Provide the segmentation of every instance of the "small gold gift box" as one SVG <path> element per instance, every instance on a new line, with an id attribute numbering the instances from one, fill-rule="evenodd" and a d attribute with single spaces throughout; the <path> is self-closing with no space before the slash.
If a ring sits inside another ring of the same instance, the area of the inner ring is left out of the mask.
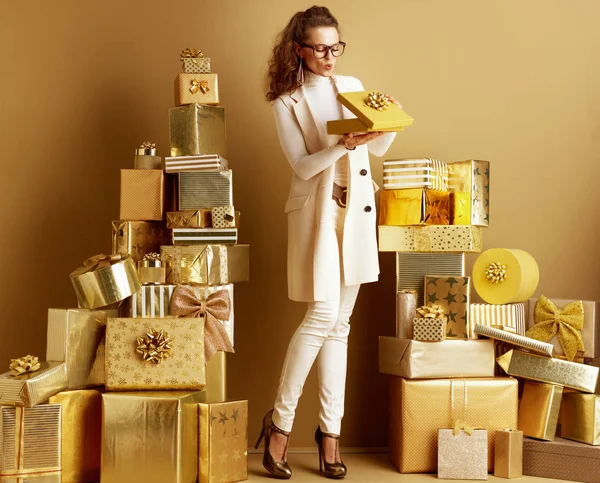
<path id="1" fill-rule="evenodd" d="M 474 480 L 488 480 L 488 430 L 469 430 L 469 432 L 462 430 L 456 431 L 452 429 L 438 429 L 438 479 Z"/>
<path id="2" fill-rule="evenodd" d="M 179 228 L 195 228 L 212 227 L 211 209 L 200 209 L 198 210 L 186 210 L 167 213 L 166 222 L 168 229 Z"/>
<path id="3" fill-rule="evenodd" d="M 416 341 L 440 341 L 445 340 L 446 336 L 447 317 L 442 317 L 440 318 L 415 318 L 413 321 L 413 339 Z"/>
<path id="4" fill-rule="evenodd" d="M 235 211 L 233 206 L 220 206 L 211 208 L 212 222 L 212 228 L 232 228 L 236 227 Z"/>
<path id="5" fill-rule="evenodd" d="M 200 49 L 194 48 L 186 48 L 181 50 L 180 59 L 183 64 L 183 72 L 188 73 L 210 73 L 210 58 L 204 56 L 204 53 Z"/>
<path id="6" fill-rule="evenodd" d="M 68 388 L 67 367 L 65 363 L 59 362 L 41 362 L 39 370 L 15 376 L 10 371 L 0 375 L 0 405 L 33 407 L 45 401 L 50 397 Z"/>
<path id="7" fill-rule="evenodd" d="M 523 431 L 505 429 L 503 430 L 497 430 L 495 434 L 495 453 L 494 476 L 509 479 L 519 478 L 522 476 L 523 456 Z"/>
<path id="8" fill-rule="evenodd" d="M 382 190 L 380 193 L 380 210 L 379 225 L 401 226 L 414 225 L 449 225 L 449 196 L 448 192 L 424 189 L 405 189 L 403 190 Z"/>
<path id="9" fill-rule="evenodd" d="M 160 246 L 170 243 L 170 235 L 165 227 L 164 221 L 124 221 L 118 220 L 112 222 L 112 253 L 125 255 L 129 254 L 134 262 L 141 260 L 146 254 L 160 251 Z"/>
<path id="10" fill-rule="evenodd" d="M 210 74 L 180 73 L 175 80 L 175 104 L 179 106 L 195 103 L 209 105 L 217 105 L 219 102 L 218 74 Z"/>
<path id="11" fill-rule="evenodd" d="M 450 223 L 456 225 L 489 226 L 489 197 L 490 175 L 490 161 L 471 160 L 448 163 L 450 198 Z"/>
<path id="12" fill-rule="evenodd" d="M 134 169 L 121 169 L 121 175 L 120 198 L 120 219 L 125 220 L 142 221 L 163 220 L 165 204 L 166 194 L 164 170 Z"/>

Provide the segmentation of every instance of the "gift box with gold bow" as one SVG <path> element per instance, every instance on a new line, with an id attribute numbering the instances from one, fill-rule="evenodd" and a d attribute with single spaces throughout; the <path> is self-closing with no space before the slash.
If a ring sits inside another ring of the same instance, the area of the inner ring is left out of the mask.
<path id="1" fill-rule="evenodd" d="M 378 241 L 379 245 L 379 251 L 386 252 L 416 252 L 433 253 L 437 252 L 446 253 L 477 253 L 482 251 L 482 228 L 473 226 L 435 225 L 413 226 L 395 226 L 379 225 L 378 229 L 379 233 Z"/>
<path id="2" fill-rule="evenodd" d="M 163 220 L 165 209 L 171 207 L 167 200 L 170 192 L 167 186 L 163 170 L 155 170 L 121 169 L 120 198 L 120 220 L 144 221 Z"/>
<path id="3" fill-rule="evenodd" d="M 412 159 L 386 160 L 383 163 L 383 186 L 385 190 L 418 188 L 448 191 L 448 165 L 444 162 L 428 158 Z"/>
<path id="4" fill-rule="evenodd" d="M 450 191 L 450 223 L 456 225 L 489 226 L 489 205 L 490 165 L 489 161 L 469 160 L 465 161 L 448 163 L 448 183 Z"/>
<path id="5" fill-rule="evenodd" d="M 438 429 L 438 479 L 479 480 L 488 480 L 488 433 L 486 429 L 474 429 L 462 422 L 457 421 L 453 429 Z"/>
<path id="6" fill-rule="evenodd" d="M 529 299 L 529 315 L 527 321 L 527 336 L 553 344 L 557 355 L 564 355 L 569 360 L 573 360 L 577 357 L 592 358 L 600 357 L 600 305 L 594 301 L 587 301 L 563 299 L 550 299 L 542 295 L 539 299 L 535 298 Z"/>
<path id="7" fill-rule="evenodd" d="M 171 157 L 215 154 L 227 158 L 227 150 L 225 118 L 225 107 L 203 105 L 195 103 L 186 106 L 169 109 L 170 153 Z"/>
<path id="8" fill-rule="evenodd" d="M 183 72 L 188 73 L 201 73 L 206 74 L 210 73 L 211 66 L 210 63 L 210 58 L 204 56 L 203 52 L 199 49 L 193 48 L 186 48 L 181 51 L 180 58 L 183 64 Z"/>
<path id="9" fill-rule="evenodd" d="M 440 341 L 445 339 L 446 334 L 447 318 L 444 314 L 444 310 L 441 306 L 434 304 L 428 304 L 416 309 L 416 316 L 413 321 L 413 339 L 417 341 Z"/>
<path id="10" fill-rule="evenodd" d="M 68 386 L 67 367 L 65 363 L 59 362 L 41 362 L 35 367 L 19 375 L 13 370 L 0 375 L 0 405 L 33 407 L 45 401 L 50 397 L 62 391 L 66 390 Z M 15 361 L 25 359 L 21 358 Z"/>
<path id="11" fill-rule="evenodd" d="M 125 255 L 129 254 L 135 263 L 142 259 L 146 254 L 160 251 L 160 246 L 170 243 L 170 235 L 168 231 L 165 227 L 165 223 L 161 221 L 124 221 L 118 220 L 112 222 L 112 253 Z"/>
<path id="12" fill-rule="evenodd" d="M 540 440 L 553 441 L 555 437 L 556 433 L 563 392 L 563 387 L 559 385 L 535 382 L 529 381 L 525 381 L 520 403 L 518 428 L 522 431 L 524 436 L 532 437 Z"/>
<path id="13" fill-rule="evenodd" d="M 379 225 L 401 226 L 414 225 L 449 225 L 449 192 L 424 189 L 406 189 L 404 190 L 382 190 L 380 193 L 380 210 Z"/>
<path id="14" fill-rule="evenodd" d="M 501 305 L 485 304 L 470 304 L 469 311 L 469 317 L 470 321 L 469 328 L 469 338 L 477 338 L 474 329 L 477 324 L 501 330 L 523 336 L 525 335 L 526 303 L 522 303 L 505 304 Z"/>
<path id="15" fill-rule="evenodd" d="M 174 82 L 175 92 L 175 105 L 180 106 L 194 103 L 208 105 L 219 105 L 218 74 L 212 74 L 180 73 Z"/>
<path id="16" fill-rule="evenodd" d="M 561 428 L 561 437 L 600 447 L 600 396 L 575 392 L 569 392 L 564 394 L 560 410 L 559 421 Z"/>
<path id="17" fill-rule="evenodd" d="M 446 338 L 469 339 L 469 316 L 468 312 L 470 301 L 470 277 L 460 277 L 437 275 L 431 275 L 426 275 L 424 280 L 425 290 L 425 302 L 429 304 L 438 304 L 443 308 L 448 320 L 447 327 Z"/>

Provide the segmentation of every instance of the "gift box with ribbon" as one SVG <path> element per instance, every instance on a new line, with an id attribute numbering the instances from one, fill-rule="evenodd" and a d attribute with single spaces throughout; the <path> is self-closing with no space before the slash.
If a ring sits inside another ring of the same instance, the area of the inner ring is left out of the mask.
<path id="1" fill-rule="evenodd" d="M 393 226 L 382 225 L 378 226 L 379 234 L 379 251 L 386 252 L 391 251 L 395 252 L 454 253 L 479 253 L 482 249 L 482 228 L 473 226 L 434 225 L 414 226 Z"/>
<path id="2" fill-rule="evenodd" d="M 162 159 L 159 152 L 154 143 L 145 140 L 135 151 L 134 160 L 134 169 L 151 169 L 158 170 L 163 169 Z"/>
<path id="3" fill-rule="evenodd" d="M 469 309 L 469 317 L 470 321 L 469 328 L 469 338 L 477 338 L 475 331 L 475 326 L 479 324 L 485 326 L 523 336 L 525 335 L 526 317 L 526 310 L 525 303 L 517 303 L 500 305 L 486 304 L 475 304 L 471 303 Z"/>
<path id="4" fill-rule="evenodd" d="M 218 75 L 214 73 L 203 74 L 197 73 L 180 73 L 174 82 L 175 96 L 175 104 L 180 106 L 194 103 L 208 105 L 219 105 L 219 96 Z"/>
<path id="5" fill-rule="evenodd" d="M 494 476 L 502 478 L 512 479 L 522 477 L 523 437 L 523 431 L 505 429 L 503 430 L 496 430 L 495 437 Z"/>
<path id="6" fill-rule="evenodd" d="M 553 441 L 555 437 L 563 393 L 563 387 L 558 385 L 528 381 L 525 381 L 520 403 L 518 428 L 522 431 L 524 436 L 532 437 L 540 440 Z"/>
<path id="7" fill-rule="evenodd" d="M 440 341 L 446 339 L 446 332 L 447 318 L 444 314 L 444 310 L 441 306 L 434 304 L 429 304 L 416 309 L 416 316 L 413 321 L 413 339 L 417 341 Z"/>
<path id="8" fill-rule="evenodd" d="M 438 479 L 488 480 L 488 433 L 486 429 L 474 429 L 465 423 L 457 421 L 453 429 L 438 429 Z"/>
<path id="9" fill-rule="evenodd" d="M 490 165 L 489 161 L 468 160 L 448 163 L 448 183 L 450 191 L 450 223 L 456 225 L 489 226 Z"/>
<path id="10" fill-rule="evenodd" d="M 560 410 L 559 421 L 561 428 L 561 437 L 595 446 L 600 446 L 600 396 L 575 392 L 568 392 L 563 394 L 563 398 Z"/>
<path id="11" fill-rule="evenodd" d="M 409 159 L 387 160 L 383 161 L 383 186 L 385 190 L 418 188 L 448 191 L 448 165 L 444 162 L 428 158 L 419 158 L 417 159 Z"/>
<path id="12" fill-rule="evenodd" d="M 425 292 L 424 298 L 426 303 L 434 304 L 438 304 L 442 307 L 447 318 L 447 327 L 446 338 L 469 339 L 469 315 L 468 311 L 470 302 L 470 278 L 465 276 L 451 276 L 428 274 L 424 278 Z"/>
<path id="13" fill-rule="evenodd" d="M 144 221 L 163 220 L 165 207 L 169 207 L 167 200 L 167 196 L 169 192 L 166 186 L 165 178 L 163 170 L 135 169 L 122 169 L 121 174 L 120 197 L 120 220 Z"/>
<path id="14" fill-rule="evenodd" d="M 219 155 L 227 159 L 225 108 L 218 106 L 211 106 L 194 103 L 186 106 L 169 109 L 170 156 L 174 157 L 202 155 Z"/>
<path id="15" fill-rule="evenodd" d="M 145 255 L 142 259 L 137 262 L 138 274 L 140 281 L 142 285 L 150 285 L 165 284 L 166 270 L 160 257 L 160 254 L 156 252 L 152 252 Z"/>
<path id="16" fill-rule="evenodd" d="M 197 73 L 206 74 L 210 73 L 211 66 L 210 63 L 210 58 L 204 56 L 203 52 L 199 49 L 193 48 L 186 48 L 181 51 L 180 58 L 183 64 L 183 72 L 188 73 Z"/>
<path id="17" fill-rule="evenodd" d="M 225 170 L 223 171 L 186 171 L 178 173 L 178 185 L 179 189 L 178 202 L 178 210 L 182 211 L 186 210 L 209 209 L 216 206 L 233 206 L 232 178 L 232 170 Z"/>
<path id="18" fill-rule="evenodd" d="M 449 225 L 449 192 L 425 189 L 404 189 L 402 190 L 382 190 L 380 193 L 380 208 L 379 225 L 399 226 L 416 225 Z"/>
<path id="19" fill-rule="evenodd" d="M 170 243 L 170 234 L 162 221 L 119 221 L 112 221 L 112 253 L 126 255 L 130 255 L 132 259 L 136 263 L 143 258 L 146 254 L 160 251 L 160 246 Z"/>
<path id="20" fill-rule="evenodd" d="M 31 356 L 27 356 L 11 360 L 10 371 L 0 375 L 0 405 L 33 407 L 45 401 L 50 397 L 66 389 L 68 385 L 67 367 L 65 363 L 59 362 L 39 362 L 37 357 Z"/>

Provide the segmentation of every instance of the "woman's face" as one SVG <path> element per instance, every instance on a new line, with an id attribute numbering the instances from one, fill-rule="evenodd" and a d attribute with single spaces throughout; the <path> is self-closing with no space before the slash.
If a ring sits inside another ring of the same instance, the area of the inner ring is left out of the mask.
<path id="1" fill-rule="evenodd" d="M 334 69 L 337 59 L 332 53 L 330 49 L 316 48 L 322 52 L 315 51 L 310 47 L 296 45 L 296 53 L 303 59 L 305 66 L 315 74 L 327 77 L 333 75 Z M 303 45 L 316 46 L 331 46 L 340 42 L 338 29 L 334 27 L 316 27 L 308 30 L 308 34 Z M 315 56 L 324 56 L 322 59 Z"/>

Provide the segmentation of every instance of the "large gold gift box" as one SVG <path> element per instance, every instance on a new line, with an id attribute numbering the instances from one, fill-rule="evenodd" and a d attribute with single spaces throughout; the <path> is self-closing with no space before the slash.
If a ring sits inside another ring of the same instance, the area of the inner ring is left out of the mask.
<path id="1" fill-rule="evenodd" d="M 52 362 L 65 362 L 69 389 L 71 390 L 103 385 L 105 376 L 103 354 L 99 349 L 104 340 L 106 323 L 106 317 L 118 317 L 118 310 L 56 309 L 48 309 L 47 344 L 46 360 Z"/>
<path id="2" fill-rule="evenodd" d="M 217 154 L 227 159 L 227 149 L 225 111 L 225 107 L 202 105 L 195 103 L 186 106 L 169 109 L 170 155 L 174 157 L 207 154 Z"/>
<path id="3" fill-rule="evenodd" d="M 100 481 L 101 432 L 102 428 L 102 391 L 90 389 L 62 392 L 50 398 L 49 403 L 60 405 L 62 414 L 61 444 L 62 464 L 62 483 L 90 483 Z"/>
<path id="4" fill-rule="evenodd" d="M 427 274 L 424 280 L 425 293 L 424 295 L 425 303 L 437 304 L 444 308 L 444 315 L 448 318 L 446 338 L 469 339 L 469 315 L 468 311 L 470 302 L 470 277 L 464 276 L 460 277 L 431 274 Z"/>
<path id="5" fill-rule="evenodd" d="M 445 429 L 440 428 L 438 432 L 438 479 L 479 480 L 488 480 L 488 437 L 487 430 L 476 429 L 469 433 L 463 430 Z"/>
<path id="6" fill-rule="evenodd" d="M 438 342 L 425 342 L 381 336 L 379 340 L 379 373 L 394 375 L 410 379 L 424 379 L 458 377 L 492 377 L 494 373 L 494 345 L 492 341 L 480 340 L 467 341 L 463 340 L 446 340 Z"/>
<path id="7" fill-rule="evenodd" d="M 40 362 L 41 367 L 38 371 L 24 374 L 19 376 L 13 376 L 10 371 L 0 375 L 0 405 L 33 407 L 45 401 L 50 397 L 68 388 L 67 365 L 61 362 Z"/>
<path id="8" fill-rule="evenodd" d="M 495 437 L 495 453 L 494 476 L 502 478 L 512 479 L 522 477 L 523 436 L 522 431 L 503 429 L 505 430 L 496 430 Z"/>
<path id="9" fill-rule="evenodd" d="M 494 471 L 494 453 L 495 431 L 499 429 L 517 429 L 518 403 L 518 388 L 517 380 L 512 378 L 485 378 L 410 380 L 397 377 L 390 377 L 390 458 L 392 462 L 401 473 L 436 473 L 438 449 L 437 443 L 438 429 L 452 427 L 457 420 L 466 421 L 470 426 L 488 430 L 488 471 Z"/>
<path id="10" fill-rule="evenodd" d="M 175 104 L 181 106 L 195 103 L 207 105 L 217 105 L 219 102 L 219 97 L 218 74 L 214 73 L 180 73 L 174 82 Z"/>
<path id="11" fill-rule="evenodd" d="M 112 222 L 112 253 L 129 254 L 135 263 L 143 259 L 144 255 L 154 252 L 159 252 L 161 245 L 169 244 L 171 237 L 163 222 L 137 221 L 123 221 L 120 220 Z"/>
<path id="12" fill-rule="evenodd" d="M 204 318 L 180 318 L 170 317 L 149 319 L 135 318 L 111 318 L 107 319 L 106 340 L 106 389 L 119 391 L 134 390 L 189 390 L 204 389 L 205 382 Z"/>
<path id="13" fill-rule="evenodd" d="M 59 473 L 61 469 L 61 406 L 54 404 L 44 404 L 33 408 L 11 407 L 0 407 L 0 433 L 2 437 L 0 443 L 0 477 L 11 477 L 24 478 L 29 474 L 46 474 Z"/>
<path id="14" fill-rule="evenodd" d="M 589 394 L 583 394 L 575 392 L 564 393 L 560 411 L 559 421 L 561 428 L 561 437 L 596 446 L 600 445 L 600 396 Z"/>
<path id="15" fill-rule="evenodd" d="M 380 193 L 380 208 L 379 225 L 401 226 L 414 225 L 449 225 L 449 196 L 448 192 L 425 189 L 405 189 L 403 190 L 382 190 Z"/>
<path id="16" fill-rule="evenodd" d="M 489 226 L 489 205 L 490 165 L 489 161 L 473 160 L 448 163 L 448 181 L 450 192 L 450 223 L 456 225 Z"/>
<path id="17" fill-rule="evenodd" d="M 165 209 L 165 176 L 163 170 L 159 170 L 121 169 L 121 176 L 120 201 L 120 219 L 125 220 L 142 221 L 163 220 Z"/>
<path id="18" fill-rule="evenodd" d="M 479 253 L 482 249 L 482 231 L 481 227 L 467 226 L 439 225 L 411 226 L 395 226 L 379 225 L 379 251 L 386 252 L 391 251 L 395 252 L 454 253 Z"/>
<path id="19" fill-rule="evenodd" d="M 532 437 L 538 439 L 549 441 L 553 441 L 555 437 L 563 393 L 563 387 L 557 385 L 525 381 L 520 403 L 518 428 L 522 431 L 524 436 Z"/>
<path id="20" fill-rule="evenodd" d="M 147 482 L 176 483 L 196 483 L 198 468 L 198 404 L 205 401 L 205 392 L 160 391 L 162 392 L 151 392 L 105 393 L 102 398 L 102 414 L 103 418 L 101 471 L 102 483 Z"/>
<path id="21" fill-rule="evenodd" d="M 248 414 L 248 402 L 244 400 L 218 403 L 199 403 L 199 410 L 199 483 L 232 483 L 247 480 L 247 436 Z"/>

